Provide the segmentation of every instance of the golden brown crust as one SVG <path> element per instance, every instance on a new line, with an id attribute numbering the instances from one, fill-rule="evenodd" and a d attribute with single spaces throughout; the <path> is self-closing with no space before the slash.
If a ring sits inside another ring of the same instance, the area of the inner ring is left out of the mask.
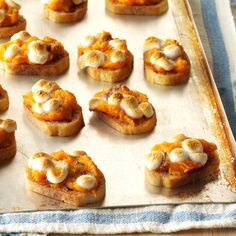
<path id="1" fill-rule="evenodd" d="M 2 94 L 2 97 L 0 99 L 0 112 L 2 112 L 6 111 L 9 107 L 9 99 L 7 91 L 4 90 Z"/>
<path id="2" fill-rule="evenodd" d="M 15 25 L 8 27 L 0 27 L 0 38 L 5 38 L 10 37 L 16 33 L 20 31 L 25 30 L 26 26 L 26 21 L 22 15 L 21 17 L 20 15 L 19 20 L 16 25 Z"/>
<path id="3" fill-rule="evenodd" d="M 87 2 L 84 2 L 78 6 L 74 12 L 69 13 L 54 11 L 48 8 L 47 5 L 44 5 L 44 17 L 56 23 L 67 23 L 76 22 L 82 20 L 86 14 L 87 10 Z"/>
<path id="4" fill-rule="evenodd" d="M 106 0 L 106 9 L 115 14 L 134 15 L 159 15 L 167 11 L 168 7 L 168 1 L 166 0 L 162 0 L 158 3 L 154 5 L 138 6 L 129 6 L 122 4 L 119 3 L 115 0 Z"/>
<path id="5" fill-rule="evenodd" d="M 86 68 L 86 70 L 90 77 L 95 80 L 100 81 L 108 82 L 113 83 L 120 82 L 128 78 L 130 75 L 133 69 L 133 56 L 130 52 L 130 56 L 126 66 L 123 67 L 119 69 L 110 69 L 96 68 L 90 67 Z"/>
<path id="6" fill-rule="evenodd" d="M 88 204 L 92 204 L 97 202 L 101 202 L 104 199 L 106 190 L 105 185 L 105 179 L 102 173 L 100 171 L 101 177 L 98 188 L 96 191 L 96 195 L 90 192 L 76 192 L 78 191 L 69 190 L 66 188 L 52 188 L 48 186 L 40 184 L 31 180 L 26 176 L 26 185 L 29 190 L 35 192 L 53 199 L 55 199 L 78 207 L 83 206 Z"/>
<path id="7" fill-rule="evenodd" d="M 151 171 L 146 168 L 145 169 L 145 177 L 147 182 L 153 186 L 171 188 L 177 188 L 184 185 L 195 182 L 196 181 L 205 180 L 205 181 L 209 180 L 214 179 L 218 176 L 219 170 L 219 165 L 220 163 L 218 155 L 216 151 L 215 152 L 211 154 L 211 158 L 209 158 L 205 166 L 197 170 L 195 170 L 183 176 L 177 176 L 171 175 L 167 173 L 159 172 L 155 171 Z"/>
<path id="8" fill-rule="evenodd" d="M 9 146 L 2 148 L 0 146 L 0 161 L 1 161 L 12 158 L 15 156 L 16 152 L 16 144 L 15 137 L 12 142 Z"/>
<path id="9" fill-rule="evenodd" d="M 151 118 L 146 119 L 142 122 L 134 126 L 131 126 L 131 125 L 119 122 L 119 120 L 113 118 L 101 112 L 97 112 L 99 116 L 100 120 L 101 119 L 108 125 L 114 129 L 120 132 L 120 133 L 132 135 L 139 134 L 143 134 L 152 131 L 155 127 L 157 120 L 155 111 L 154 114 Z"/>
<path id="10" fill-rule="evenodd" d="M 45 121 L 37 119 L 29 109 L 25 106 L 24 105 L 24 110 L 26 115 L 31 122 L 37 127 L 45 133 L 51 136 L 58 136 L 62 137 L 71 136 L 77 134 L 84 126 L 84 122 L 82 112 L 80 109 L 74 116 L 73 120 L 69 122 L 53 122 Z"/>
<path id="11" fill-rule="evenodd" d="M 65 51 L 63 55 L 62 55 L 60 59 L 41 65 L 39 64 L 32 64 L 34 65 L 28 64 L 15 64 L 10 62 L 2 61 L 1 60 L 0 67 L 8 73 L 18 75 L 28 75 L 47 76 L 56 76 L 61 74 L 65 72 L 69 67 L 69 55 L 67 51 Z"/>
<path id="12" fill-rule="evenodd" d="M 165 74 L 161 73 L 157 73 L 157 72 L 153 70 L 152 66 L 149 65 L 144 62 L 144 66 L 145 76 L 148 82 L 152 83 L 153 84 L 158 84 L 162 85 L 167 86 L 177 85 L 185 83 L 189 80 L 190 74 L 190 70 L 191 66 L 190 65 L 190 61 L 186 53 L 184 57 L 188 62 L 189 66 L 189 67 L 187 71 L 186 72 L 178 73 L 169 73 Z"/>

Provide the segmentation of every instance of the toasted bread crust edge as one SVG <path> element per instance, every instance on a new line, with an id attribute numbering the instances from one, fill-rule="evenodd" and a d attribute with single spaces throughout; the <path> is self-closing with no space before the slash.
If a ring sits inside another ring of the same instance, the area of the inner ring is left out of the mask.
<path id="1" fill-rule="evenodd" d="M 127 124 L 121 123 L 118 120 L 111 117 L 101 112 L 96 112 L 101 120 L 102 120 L 108 125 L 119 132 L 123 134 L 132 135 L 138 134 L 142 134 L 147 133 L 151 131 L 155 128 L 157 120 L 156 116 L 156 112 L 151 118 L 145 120 L 145 121 L 135 126 L 134 127 Z"/>
<path id="2" fill-rule="evenodd" d="M 115 2 L 114 0 L 106 0 L 106 9 L 111 12 L 115 14 L 134 15 L 159 15 L 167 11 L 168 9 L 168 1 L 166 0 L 162 0 L 158 3 L 155 5 L 137 6 L 129 6 Z"/>
<path id="3" fill-rule="evenodd" d="M 16 33 L 20 31 L 25 30 L 26 26 L 26 21 L 23 16 L 20 15 L 19 20 L 16 25 L 15 25 L 8 27 L 0 27 L 0 38 L 6 38 L 10 37 Z"/>
<path id="4" fill-rule="evenodd" d="M 167 173 L 159 173 L 155 171 L 151 171 L 146 168 L 145 169 L 145 178 L 147 182 L 151 185 L 158 187 L 162 187 L 169 188 L 171 189 L 180 187 L 187 184 L 195 182 L 197 180 L 210 180 L 218 176 L 220 160 L 219 159 L 217 152 L 215 150 L 215 152 L 211 154 L 211 158 L 210 158 L 205 166 L 201 168 L 183 176 L 176 176 L 170 175 Z"/>
<path id="5" fill-rule="evenodd" d="M 4 91 L 3 96 L 4 97 L 0 98 L 0 113 L 6 111 L 9 107 L 9 99 L 7 91 Z"/>
<path id="6" fill-rule="evenodd" d="M 56 23 L 70 23 L 79 21 L 83 19 L 86 14 L 87 10 L 87 2 L 83 2 L 85 3 L 81 3 L 74 12 L 69 13 L 61 12 L 54 11 L 50 9 L 45 5 L 43 11 L 44 17 Z"/>
<path id="7" fill-rule="evenodd" d="M 16 154 L 16 144 L 15 137 L 13 141 L 8 147 L 2 148 L 0 148 L 0 161 L 3 161 L 7 159 L 13 158 Z"/>
<path id="8" fill-rule="evenodd" d="M 152 67 L 144 62 L 144 68 L 145 76 L 146 80 L 152 84 L 157 84 L 167 86 L 172 86 L 181 84 L 185 83 L 189 80 L 191 67 L 190 61 L 186 53 L 184 56 L 184 57 L 188 62 L 189 66 L 188 70 L 186 72 L 180 73 L 172 73 L 164 74 L 155 72 Z"/>
<path id="9" fill-rule="evenodd" d="M 42 185 L 29 179 L 25 173 L 26 185 L 27 189 L 29 190 L 48 197 L 57 200 L 79 207 L 89 204 L 100 202 L 104 199 L 106 192 L 106 188 L 105 179 L 102 173 L 100 172 L 101 173 L 101 177 L 98 189 L 97 188 L 96 196 L 89 192 L 87 193 L 79 192 L 71 190 L 61 189 L 60 188 L 56 189 L 45 185 Z"/>
<path id="10" fill-rule="evenodd" d="M 118 69 L 110 69 L 96 68 L 90 67 L 86 68 L 86 70 L 90 77 L 95 80 L 100 81 L 112 83 L 114 83 L 122 81 L 128 78 L 132 72 L 133 68 L 133 55 L 130 53 L 131 56 L 130 59 L 125 67 Z"/>
<path id="11" fill-rule="evenodd" d="M 27 75 L 44 76 L 56 76 L 61 74 L 65 72 L 69 67 L 69 55 L 67 51 L 66 50 L 64 54 L 60 59 L 42 65 L 38 64 L 32 64 L 34 65 L 26 64 L 15 64 L 10 62 L 2 61 L 1 60 L 0 67 L 0 68 L 6 71 L 7 73 L 17 75 L 24 75 L 29 76 Z"/>
<path id="12" fill-rule="evenodd" d="M 71 122 L 54 122 L 44 121 L 37 119 L 29 109 L 24 105 L 24 111 L 27 117 L 31 122 L 34 125 L 45 133 L 51 136 L 56 136 L 65 137 L 75 135 L 84 127 L 84 123 L 82 111 L 81 108 L 75 115 L 75 116 Z"/>

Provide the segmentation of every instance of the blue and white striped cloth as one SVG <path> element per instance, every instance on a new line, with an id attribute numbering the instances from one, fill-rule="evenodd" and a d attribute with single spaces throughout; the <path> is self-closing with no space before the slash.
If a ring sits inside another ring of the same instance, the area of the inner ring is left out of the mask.
<path id="1" fill-rule="evenodd" d="M 21 233 L 46 233 L 83 233 L 106 234 L 123 233 L 142 232 L 165 233 L 194 228 L 203 228 L 236 227 L 236 203 L 234 204 L 204 204 L 196 205 L 192 204 L 152 206 L 120 209 L 83 209 L 72 211 L 51 211 L 24 213 L 18 213 L 0 214 L 0 232 L 18 236 Z M 236 33 L 230 6 L 230 0 L 190 0 L 196 20 L 197 25 L 203 41 L 214 76 L 217 85 L 234 135 L 236 135 L 236 123 L 233 86 L 236 86 Z M 236 5 L 236 0 L 231 2 Z M 10 234 L 10 232 L 15 232 L 15 234 Z"/>

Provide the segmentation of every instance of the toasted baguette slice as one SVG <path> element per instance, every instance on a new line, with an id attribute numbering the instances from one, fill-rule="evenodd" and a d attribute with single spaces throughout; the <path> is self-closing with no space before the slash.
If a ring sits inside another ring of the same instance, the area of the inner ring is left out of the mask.
<path id="1" fill-rule="evenodd" d="M 2 61 L 1 60 L 0 67 L 0 68 L 4 70 L 8 73 L 18 75 L 28 75 L 47 76 L 54 76 L 59 75 L 66 71 L 69 67 L 69 56 L 68 52 L 65 51 L 64 55 L 62 55 L 60 59 L 52 61 L 46 64 L 41 65 L 39 64 L 32 64 L 34 65 L 28 64 L 15 64 L 10 62 Z"/>
<path id="2" fill-rule="evenodd" d="M 2 97 L 0 97 L 0 112 L 2 112 L 6 111 L 9 107 L 9 99 L 7 91 L 4 90 L 2 94 Z"/>
<path id="3" fill-rule="evenodd" d="M 70 23 L 79 21 L 83 19 L 86 14 L 87 10 L 87 2 L 84 2 L 77 6 L 75 11 L 69 13 L 54 11 L 48 8 L 47 5 L 44 5 L 44 17 L 56 23 Z"/>
<path id="4" fill-rule="evenodd" d="M 160 0 L 160 2 L 154 5 L 138 6 L 129 6 L 122 4 L 119 3 L 115 0 L 106 0 L 106 9 L 115 14 L 134 15 L 159 15 L 167 11 L 168 7 L 168 1 L 166 0 Z"/>
<path id="5" fill-rule="evenodd" d="M 26 21 L 22 15 L 21 17 L 20 15 L 19 20 L 16 25 L 15 25 L 8 27 L 0 27 L 0 38 L 6 38 L 10 37 L 16 33 L 20 31 L 25 30 L 26 26 Z"/>
<path id="6" fill-rule="evenodd" d="M 81 110 L 78 110 L 76 114 L 74 116 L 73 120 L 69 122 L 54 122 L 44 121 L 39 119 L 35 117 L 31 111 L 24 105 L 24 111 L 29 120 L 37 127 L 45 133 L 51 136 L 61 136 L 59 137 L 71 136 L 77 134 L 84 126 L 84 122 L 82 112 Z"/>
<path id="7" fill-rule="evenodd" d="M 1 161 L 12 158 L 16 155 L 16 144 L 15 137 L 14 139 L 10 144 L 9 146 L 2 148 L 0 146 L 0 161 Z"/>
<path id="8" fill-rule="evenodd" d="M 105 179 L 101 172 L 101 180 L 100 185 L 96 192 L 96 196 L 90 192 L 84 193 L 71 190 L 69 190 L 66 188 L 52 188 L 48 186 L 44 185 L 42 185 L 29 179 L 26 174 L 26 185 L 28 190 L 35 192 L 53 199 L 55 199 L 78 207 L 93 203 L 100 202 L 104 199 L 105 193 Z"/>
<path id="9" fill-rule="evenodd" d="M 101 112 L 98 112 L 98 114 L 99 118 L 105 122 L 108 125 L 121 133 L 131 135 L 139 134 L 143 134 L 149 132 L 153 130 L 157 121 L 156 114 L 154 111 L 154 115 L 151 118 L 145 119 L 141 122 L 138 124 L 134 126 L 132 126 L 128 124 L 122 123 L 118 120 L 111 117 Z"/>
<path id="10" fill-rule="evenodd" d="M 190 66 L 186 72 L 178 73 L 166 73 L 168 74 L 159 73 L 155 72 L 151 66 L 144 63 L 145 76 L 148 82 L 152 83 L 153 84 L 158 84 L 166 86 L 172 86 L 181 84 L 185 83 L 189 80 L 190 74 Z M 189 65 L 190 65 L 190 60 L 189 59 L 186 53 L 184 57 L 187 60 Z"/>
<path id="11" fill-rule="evenodd" d="M 87 67 L 86 70 L 90 77 L 95 80 L 100 81 L 108 82 L 113 83 L 120 82 L 128 78 L 130 75 L 133 69 L 133 56 L 130 52 L 130 58 L 127 63 L 125 67 L 118 69 L 105 69 L 101 68 Z"/>
<path id="12" fill-rule="evenodd" d="M 205 166 L 199 169 L 193 171 L 183 176 L 177 176 L 171 175 L 167 173 L 154 171 L 151 171 L 146 168 L 145 169 L 145 177 L 147 182 L 153 186 L 171 188 L 169 189 L 177 188 L 184 185 L 198 181 L 204 180 L 205 181 L 214 179 L 218 176 L 219 170 L 219 165 L 220 163 L 218 155 L 216 151 L 212 153 L 211 153 Z"/>

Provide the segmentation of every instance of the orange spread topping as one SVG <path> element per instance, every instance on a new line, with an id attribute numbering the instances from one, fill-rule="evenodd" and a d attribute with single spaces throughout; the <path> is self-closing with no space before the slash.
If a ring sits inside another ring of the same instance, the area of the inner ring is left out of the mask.
<path id="1" fill-rule="evenodd" d="M 105 63 L 101 66 L 100 67 L 104 69 L 117 69 L 122 68 L 126 66 L 128 62 L 132 60 L 132 55 L 128 49 L 126 43 L 120 45 L 118 50 L 121 50 L 125 55 L 125 60 L 117 62 L 112 62 L 111 59 L 111 55 L 115 50 L 109 43 L 109 41 L 113 40 L 112 35 L 108 32 L 103 32 L 101 33 L 96 35 L 96 42 L 90 46 L 89 47 L 85 47 L 79 46 L 78 49 L 78 53 L 80 56 L 88 52 L 90 52 L 94 50 L 98 50 L 104 53 L 105 54 L 107 59 Z"/>
<path id="2" fill-rule="evenodd" d="M 182 148 L 182 143 L 177 141 L 173 143 L 168 142 L 164 142 L 160 144 L 155 145 L 152 149 L 152 151 L 160 151 L 164 153 L 165 155 L 165 159 L 159 168 L 156 169 L 157 172 L 167 172 L 172 175 L 178 176 L 182 176 L 190 172 L 200 168 L 203 167 L 201 163 L 195 162 L 190 159 L 178 162 L 172 162 L 170 159 L 170 152 L 176 148 Z M 211 143 L 206 141 L 202 139 L 198 139 L 196 140 L 200 141 L 203 147 L 203 152 L 207 154 L 208 155 L 208 159 L 212 158 L 212 154 L 216 151 L 217 147 L 214 143 Z"/>
<path id="3" fill-rule="evenodd" d="M 28 57 L 28 51 L 29 53 L 28 45 L 32 42 L 38 40 L 42 41 L 46 46 L 47 50 L 49 53 L 49 55 L 46 63 L 48 63 L 55 60 L 58 60 L 65 52 L 64 46 L 61 43 L 54 39 L 50 37 L 45 37 L 41 40 L 34 36 L 30 36 L 24 43 L 23 41 L 19 39 L 12 41 L 7 42 L 0 45 L 0 60 L 5 60 L 11 62 L 15 64 L 36 64 L 32 62 L 31 62 Z M 11 44 L 16 44 L 20 47 L 20 51 L 17 55 L 13 57 L 8 59 L 4 57 L 4 54 L 6 50 Z"/>
<path id="4" fill-rule="evenodd" d="M 57 109 L 53 111 L 45 113 L 40 114 L 34 111 L 33 106 L 35 103 L 32 92 L 30 92 L 24 96 L 24 104 L 34 115 L 36 117 L 41 120 L 48 121 L 71 121 L 73 118 L 75 113 L 77 113 L 81 108 L 78 104 L 76 100 L 76 97 L 70 92 L 65 90 L 59 89 L 54 92 L 53 93 L 51 97 L 57 99 L 60 103 L 60 107 Z"/>
<path id="5" fill-rule="evenodd" d="M 158 3 L 159 2 L 161 1 L 159 0 L 118 0 L 119 3 L 127 5 L 153 5 Z"/>
<path id="6" fill-rule="evenodd" d="M 76 7 L 76 6 L 73 1 L 74 0 L 51 0 L 50 3 L 47 4 L 47 7 L 52 10 L 56 11 L 60 11 L 68 13 L 71 12 L 75 11 Z"/>
<path id="7" fill-rule="evenodd" d="M 34 170 L 31 168 L 27 167 L 27 172 L 28 178 L 43 185 L 47 185 L 53 188 L 65 188 L 81 192 L 91 192 L 96 195 L 96 189 L 98 188 L 100 179 L 101 179 L 101 173 L 98 169 L 94 162 L 92 161 L 90 157 L 88 157 L 86 153 L 82 154 L 81 155 L 77 157 L 73 157 L 68 154 L 62 150 L 57 152 L 50 154 L 50 159 L 53 160 L 59 161 L 63 161 L 68 164 L 69 168 L 69 173 L 66 179 L 62 182 L 58 184 L 54 184 L 49 182 L 47 179 L 46 172 L 44 171 L 38 171 Z M 89 190 L 84 188 L 80 186 L 76 183 L 76 179 L 81 175 L 85 175 L 83 174 L 89 174 L 94 176 L 96 180 L 96 184 L 93 188 Z"/>
<path id="8" fill-rule="evenodd" d="M 144 59 L 145 63 L 149 65 L 158 73 L 168 74 L 169 73 L 180 73 L 188 71 L 190 66 L 184 55 L 185 55 L 184 49 L 183 48 L 176 40 L 168 39 L 164 42 L 164 43 L 163 47 L 160 49 L 154 48 L 149 50 L 144 53 Z M 164 53 L 163 52 L 164 47 L 168 46 L 169 45 L 177 45 L 181 50 L 181 55 L 176 58 L 177 59 L 172 60 L 175 64 L 174 68 L 170 71 L 167 71 L 163 68 L 157 65 L 152 64 L 150 60 L 152 55 L 155 53 L 159 53 L 159 58 L 164 57 L 165 57 Z"/>
<path id="9" fill-rule="evenodd" d="M 10 7 L 6 2 L 5 0 L 0 0 L 0 9 L 4 11 L 5 13 L 5 15 L 3 19 L 0 23 L 0 27 L 9 27 L 14 25 L 18 22 L 19 18 L 19 12 L 17 8 Z M 17 5 L 19 8 L 21 7 L 17 4 Z"/>

